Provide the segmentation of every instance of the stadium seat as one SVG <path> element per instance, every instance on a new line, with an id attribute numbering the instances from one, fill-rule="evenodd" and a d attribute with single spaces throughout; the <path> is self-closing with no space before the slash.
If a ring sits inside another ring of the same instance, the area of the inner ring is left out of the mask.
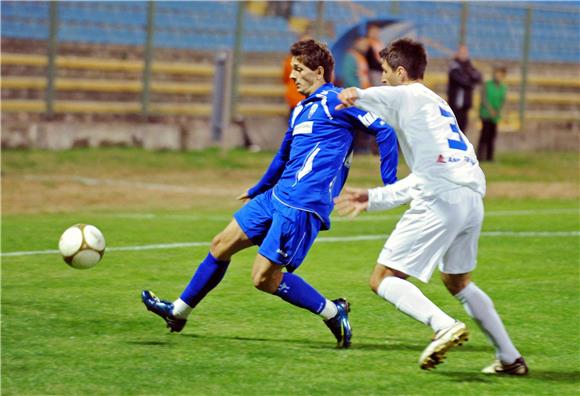
<path id="1" fill-rule="evenodd" d="M 234 32 L 237 7 L 227 2 L 200 1 L 190 2 L 156 2 L 155 13 L 155 28 L 161 37 L 155 40 L 155 45 L 163 47 L 211 50 L 231 47 L 233 43 L 231 36 Z M 146 36 L 138 29 L 144 29 L 147 16 L 147 3 L 143 1 L 121 1 L 117 2 L 58 2 L 58 10 L 61 23 L 59 37 L 67 41 L 109 44 L 140 45 Z M 523 27 L 526 11 L 524 6 L 504 6 L 500 8 L 481 3 L 470 3 L 467 34 L 472 56 L 476 58 L 490 58 L 500 60 L 515 60 L 520 57 L 524 31 Z M 559 10 L 538 9 L 533 19 L 530 59 L 535 61 L 577 62 L 580 38 L 576 14 Z M 397 16 L 414 22 L 420 34 L 452 50 L 456 48 L 462 4 L 446 2 L 397 2 Z M 2 9 L 2 37 L 45 39 L 48 34 L 49 3 L 5 1 L 1 3 Z M 284 52 L 293 38 L 288 22 L 284 18 L 273 16 L 257 16 L 247 11 L 245 15 L 244 32 L 250 37 L 244 45 L 245 50 L 260 52 Z M 367 15 L 390 16 L 393 10 L 392 2 L 353 1 L 343 3 L 339 2 L 325 4 L 324 15 L 326 21 L 334 24 L 341 31 Z M 292 17 L 312 19 L 316 16 L 317 6 L 316 2 L 292 2 Z M 448 56 L 438 49 L 429 47 L 430 57 Z M 191 35 L 202 37 L 209 32 L 216 34 L 209 39 L 193 39 Z M 279 36 L 289 36 L 285 40 Z"/>

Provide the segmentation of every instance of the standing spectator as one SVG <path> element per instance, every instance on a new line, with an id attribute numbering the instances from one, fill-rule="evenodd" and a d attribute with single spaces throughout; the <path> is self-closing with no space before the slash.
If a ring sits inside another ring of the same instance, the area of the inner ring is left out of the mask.
<path id="1" fill-rule="evenodd" d="M 342 77 L 344 86 L 351 87 L 367 88 L 371 86 L 369 76 L 369 66 L 365 56 L 370 47 L 367 39 L 363 37 L 359 37 L 354 43 L 353 47 L 345 54 L 343 62 L 343 73 Z"/>
<path id="2" fill-rule="evenodd" d="M 468 119 L 468 115 L 469 111 L 472 106 L 472 99 L 474 87 L 482 82 L 482 78 L 481 73 L 473 66 L 469 57 L 468 49 L 465 45 L 461 45 L 458 50 L 453 60 L 450 65 L 449 72 L 449 79 L 447 92 L 448 96 L 448 102 L 456 117 L 459 127 L 462 132 L 467 133 Z"/>
<path id="3" fill-rule="evenodd" d="M 369 72 L 369 65 L 365 56 L 370 49 L 369 40 L 365 37 L 359 37 L 354 43 L 352 48 L 346 53 L 343 60 L 342 77 L 344 86 L 350 87 L 367 88 L 371 86 Z M 359 133 L 357 128 L 354 144 L 354 153 L 368 153 L 373 151 L 372 144 L 370 137 L 364 133 Z"/>
<path id="4" fill-rule="evenodd" d="M 507 92 L 507 86 L 503 83 L 507 73 L 506 66 L 495 66 L 493 70 L 493 78 L 485 82 L 482 88 L 481 95 L 480 115 L 482 123 L 482 129 L 477 151 L 477 156 L 480 161 L 493 161 L 494 157 L 495 141 L 497 134 L 497 125 L 501 116 L 501 111 L 505 103 Z"/>
<path id="5" fill-rule="evenodd" d="M 367 28 L 367 38 L 369 47 L 365 55 L 368 65 L 370 82 L 371 86 L 376 86 L 381 85 L 382 72 L 383 72 L 381 64 L 382 62 L 379 53 L 385 46 L 380 38 L 381 28 L 371 23 Z"/>

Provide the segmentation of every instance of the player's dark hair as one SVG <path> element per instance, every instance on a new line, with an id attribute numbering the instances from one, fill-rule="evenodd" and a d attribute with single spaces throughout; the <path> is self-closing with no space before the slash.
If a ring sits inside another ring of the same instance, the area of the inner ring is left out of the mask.
<path id="1" fill-rule="evenodd" d="M 309 68 L 313 70 L 317 69 L 320 65 L 324 70 L 323 77 L 326 82 L 331 82 L 334 68 L 334 59 L 327 45 L 316 40 L 310 39 L 302 40 L 297 42 L 292 45 L 290 51 L 291 55 L 296 57 L 298 60 Z"/>
<path id="2" fill-rule="evenodd" d="M 424 46 L 420 43 L 407 38 L 403 38 L 394 41 L 387 47 L 381 50 L 379 54 L 383 60 L 385 60 L 390 67 L 395 70 L 400 66 L 406 70 L 410 79 L 415 80 L 423 79 L 427 63 L 427 55 Z"/>

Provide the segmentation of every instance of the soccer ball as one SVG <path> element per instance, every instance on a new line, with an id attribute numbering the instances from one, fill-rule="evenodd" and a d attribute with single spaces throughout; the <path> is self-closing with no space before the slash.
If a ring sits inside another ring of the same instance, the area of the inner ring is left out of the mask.
<path id="1" fill-rule="evenodd" d="M 101 259 L 104 254 L 105 248 L 105 240 L 102 232 L 93 225 L 77 224 L 65 230 L 60 239 L 59 244 L 59 250 L 64 259 L 64 261 L 72 267 L 78 269 L 87 269 L 96 265 Z"/>

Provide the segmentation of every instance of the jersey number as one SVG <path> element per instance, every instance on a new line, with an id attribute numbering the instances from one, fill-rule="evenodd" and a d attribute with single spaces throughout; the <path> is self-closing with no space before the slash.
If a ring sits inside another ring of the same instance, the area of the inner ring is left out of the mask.
<path id="1" fill-rule="evenodd" d="M 440 107 L 440 111 L 442 116 L 446 117 L 451 119 L 450 123 L 450 127 L 452 132 L 457 134 L 458 139 L 448 139 L 448 143 L 450 148 L 464 151 L 467 151 L 467 145 L 463 139 L 463 135 L 457 124 L 455 117 L 452 112 L 449 112 Z"/>

